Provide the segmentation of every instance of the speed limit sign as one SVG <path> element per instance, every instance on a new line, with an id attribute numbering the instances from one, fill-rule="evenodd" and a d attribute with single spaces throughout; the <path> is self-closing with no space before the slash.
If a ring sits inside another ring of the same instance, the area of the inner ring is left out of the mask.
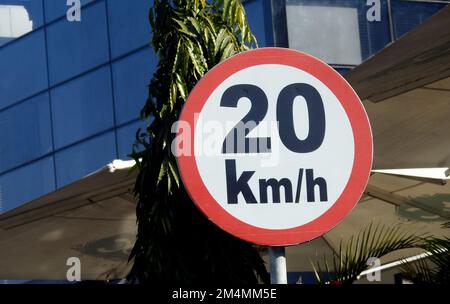
<path id="1" fill-rule="evenodd" d="M 218 65 L 205 75 L 192 91 L 181 113 L 176 140 L 174 145 L 181 177 L 187 191 L 198 208 L 212 221 L 227 232 L 255 244 L 277 246 L 297 244 L 318 237 L 334 227 L 347 215 L 359 200 L 367 184 L 372 162 L 372 136 L 368 118 L 360 100 L 349 84 L 333 69 L 321 61 L 311 56 L 294 50 L 278 48 L 262 48 L 238 54 Z"/>

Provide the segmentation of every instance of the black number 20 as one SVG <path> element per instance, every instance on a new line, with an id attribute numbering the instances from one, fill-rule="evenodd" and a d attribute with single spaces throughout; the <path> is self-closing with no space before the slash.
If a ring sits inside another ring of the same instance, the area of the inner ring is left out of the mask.
<path id="1" fill-rule="evenodd" d="M 297 153 L 308 153 L 314 151 L 320 147 L 324 139 L 325 131 L 325 113 L 322 99 L 318 91 L 312 85 L 301 83 L 294 83 L 283 88 L 278 97 L 276 111 L 280 138 L 284 145 L 290 150 Z M 222 149 L 222 153 L 262 153 L 271 151 L 271 143 L 270 138 L 247 138 L 248 133 L 260 123 L 266 115 L 268 108 L 268 100 L 266 95 L 262 89 L 257 86 L 246 84 L 242 84 L 229 87 L 222 96 L 221 107 L 237 107 L 239 100 L 244 97 L 248 98 L 251 102 L 251 106 L 250 110 L 247 114 L 229 133 L 226 137 Z M 308 111 L 309 123 L 309 129 L 308 136 L 304 139 L 299 139 L 296 134 L 294 126 L 293 106 L 295 98 L 300 96 L 305 99 Z M 239 130 L 243 126 L 247 126 L 243 135 L 242 133 L 244 145 L 238 145 L 242 138 L 238 138 Z M 250 122 L 254 123 L 251 125 L 247 124 Z"/>

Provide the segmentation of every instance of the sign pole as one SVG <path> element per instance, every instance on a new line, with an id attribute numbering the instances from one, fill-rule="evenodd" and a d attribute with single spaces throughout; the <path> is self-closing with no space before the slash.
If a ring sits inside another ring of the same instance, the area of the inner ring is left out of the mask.
<path id="1" fill-rule="evenodd" d="M 269 256 L 271 283 L 274 284 L 287 284 L 287 272 L 285 252 L 285 246 L 273 246 L 269 248 Z"/>

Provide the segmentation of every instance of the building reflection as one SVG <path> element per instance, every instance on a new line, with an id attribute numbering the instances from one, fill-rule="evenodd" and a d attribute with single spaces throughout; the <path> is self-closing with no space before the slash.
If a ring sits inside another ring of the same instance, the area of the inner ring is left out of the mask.
<path id="1" fill-rule="evenodd" d="M 33 21 L 28 11 L 25 6 L 21 5 L 16 5 L 0 4 L 0 46 L 33 30 Z"/>

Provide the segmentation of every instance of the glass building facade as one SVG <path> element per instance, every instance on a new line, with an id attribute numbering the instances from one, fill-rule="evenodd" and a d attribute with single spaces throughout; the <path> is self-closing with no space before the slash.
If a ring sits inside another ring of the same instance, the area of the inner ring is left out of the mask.
<path id="1" fill-rule="evenodd" d="M 81 21 L 69 22 L 65 14 L 69 8 L 66 0 L 0 0 L 0 212 L 5 212 L 74 181 L 118 158 L 126 159 L 131 150 L 136 130 L 145 125 L 139 118 L 139 112 L 147 97 L 147 87 L 157 63 L 157 58 L 149 45 L 151 34 L 147 15 L 153 0 L 82 0 Z M 345 0 L 244 0 L 249 21 L 260 46 L 277 46 L 298 49 L 319 57 L 343 73 L 360 63 L 409 31 L 445 6 L 447 1 L 429 1 L 383 0 L 377 1 Z M 379 21 L 368 21 L 367 14 L 373 3 L 379 2 Z"/>

